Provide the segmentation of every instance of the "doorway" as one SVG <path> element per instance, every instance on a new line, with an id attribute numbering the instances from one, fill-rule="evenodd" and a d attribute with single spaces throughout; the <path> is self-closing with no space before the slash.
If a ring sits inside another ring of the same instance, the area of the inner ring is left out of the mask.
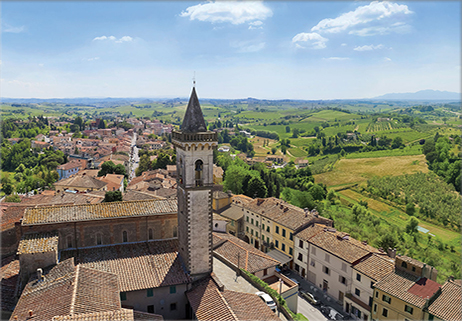
<path id="1" fill-rule="evenodd" d="M 327 292 L 328 288 L 328 281 L 324 280 L 323 281 L 322 290 L 325 292 Z"/>

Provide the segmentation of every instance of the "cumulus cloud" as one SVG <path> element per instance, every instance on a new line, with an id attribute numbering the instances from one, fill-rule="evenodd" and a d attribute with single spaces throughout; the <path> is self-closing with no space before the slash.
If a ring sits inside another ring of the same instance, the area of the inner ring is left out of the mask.
<path id="1" fill-rule="evenodd" d="M 305 47 L 297 43 L 302 42 L 303 42 L 303 44 L 314 49 L 321 49 L 326 48 L 326 43 L 328 39 L 323 37 L 317 33 L 300 33 L 293 37 L 292 42 L 296 44 L 296 47 L 300 48 L 304 48 Z"/>
<path id="2" fill-rule="evenodd" d="M 129 36 L 124 36 L 119 39 L 118 39 L 114 36 L 108 36 L 110 37 L 104 36 L 99 36 L 101 37 L 96 37 L 92 40 L 95 41 L 101 41 L 108 40 L 113 41 L 117 43 L 128 42 L 133 41 L 133 38 Z"/>
<path id="3" fill-rule="evenodd" d="M 384 2 L 374 1 L 369 4 L 364 6 L 361 6 L 352 11 L 342 14 L 336 18 L 328 18 L 322 20 L 310 30 L 313 31 L 331 33 L 337 33 L 358 26 L 373 22 L 388 20 L 393 17 L 400 17 L 414 13 L 408 9 L 407 5 L 402 5 L 385 1 Z M 363 35 L 362 33 L 357 35 Z"/>
<path id="4" fill-rule="evenodd" d="M 26 30 L 25 26 L 20 26 L 18 27 L 12 26 L 4 22 L 2 24 L 2 32 L 9 33 L 20 33 L 25 31 Z"/>
<path id="5" fill-rule="evenodd" d="M 182 17 L 188 17 L 192 20 L 207 21 L 207 22 L 216 23 L 229 22 L 236 25 L 245 23 L 250 21 L 263 20 L 272 16 L 272 10 L 264 5 L 261 1 L 240 1 L 236 2 L 226 1 L 213 1 L 201 4 L 189 7 L 179 15 Z"/>
<path id="6" fill-rule="evenodd" d="M 385 47 L 381 44 L 377 45 L 371 45 L 357 46 L 352 50 L 359 51 L 368 51 L 380 49 L 382 49 Z"/>
<path id="7" fill-rule="evenodd" d="M 252 22 L 249 23 L 249 29 L 263 29 L 262 24 L 263 26 L 263 22 L 259 20 L 258 21 Z"/>
<path id="8" fill-rule="evenodd" d="M 347 57 L 331 57 L 327 58 L 322 58 L 325 60 L 334 60 L 339 61 L 346 60 L 350 59 Z"/>

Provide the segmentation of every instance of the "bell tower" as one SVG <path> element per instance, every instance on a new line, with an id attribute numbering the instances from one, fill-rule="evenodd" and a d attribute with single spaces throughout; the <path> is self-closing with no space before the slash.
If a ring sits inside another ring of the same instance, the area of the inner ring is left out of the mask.
<path id="1" fill-rule="evenodd" d="M 172 131 L 172 142 L 176 149 L 177 172 L 178 226 L 179 252 L 192 278 L 196 279 L 212 272 L 212 197 L 213 175 L 213 150 L 218 146 L 217 133 L 207 130 L 195 88 L 193 87 L 191 95 L 180 131 Z"/>

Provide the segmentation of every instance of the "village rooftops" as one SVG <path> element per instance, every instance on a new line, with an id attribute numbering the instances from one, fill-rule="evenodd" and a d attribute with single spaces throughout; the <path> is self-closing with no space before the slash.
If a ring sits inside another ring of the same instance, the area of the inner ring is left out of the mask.
<path id="1" fill-rule="evenodd" d="M 237 292 L 224 289 L 224 286 L 216 278 L 213 274 L 204 278 L 194 283 L 192 289 L 186 292 L 187 297 L 198 321 L 216 321 L 249 320 L 266 320 L 273 321 L 280 320 L 277 316 L 257 295 L 248 293 Z"/>
<path id="2" fill-rule="evenodd" d="M 461 279 L 457 280 L 449 280 L 441 287 L 442 291 L 438 298 L 434 302 L 430 304 L 428 308 L 428 312 L 434 316 L 442 320 L 452 321 L 456 321 L 462 320 L 462 300 Z"/>
<path id="3" fill-rule="evenodd" d="M 277 223 L 295 231 L 300 228 L 316 222 L 318 223 L 325 222 L 331 225 L 332 220 L 318 216 L 316 216 L 309 211 L 307 212 L 300 208 L 290 204 L 278 198 L 271 197 L 269 198 L 261 198 L 253 199 L 244 206 L 246 209 L 270 219 Z"/>
<path id="4" fill-rule="evenodd" d="M 118 276 L 120 292 L 124 292 L 183 284 L 191 282 L 189 276 L 185 271 L 178 253 L 178 239 L 172 239 L 170 240 L 158 240 L 146 242 L 113 245 L 75 250 L 65 250 L 61 251 L 61 260 L 73 257 L 79 262 L 81 266 L 114 273 Z"/>
<path id="5" fill-rule="evenodd" d="M 254 273 L 268 268 L 277 266 L 282 263 L 257 249 L 253 246 L 243 241 L 236 237 L 226 233 L 213 233 L 213 237 L 214 253 L 219 255 L 228 261 L 236 267 L 242 268 L 252 273 Z"/>
<path id="6" fill-rule="evenodd" d="M 370 278 L 375 281 L 378 281 L 388 274 L 393 272 L 394 268 L 394 260 L 389 257 L 385 255 L 374 254 L 371 255 L 364 258 L 358 263 L 354 267 L 354 269 Z"/>
<path id="7" fill-rule="evenodd" d="M 58 250 L 58 232 L 41 232 L 39 233 L 24 234 L 19 244 L 17 252 L 18 255 L 25 254 L 29 254 L 51 252 Z"/>
<path id="8" fill-rule="evenodd" d="M 27 284 L 11 316 L 11 320 L 52 320 L 53 317 L 60 316 L 107 311 L 116 311 L 121 309 L 117 276 L 116 274 L 96 270 L 78 265 L 74 266 L 74 260 L 71 258 L 60 263 L 47 272 L 45 272 L 39 280 L 37 275 Z"/>
<path id="9" fill-rule="evenodd" d="M 413 275 L 396 269 L 395 272 L 387 275 L 375 284 L 375 287 L 380 290 L 396 297 L 419 308 L 424 308 L 427 301 L 429 299 L 441 288 L 441 285 L 429 279 Z"/>
<path id="10" fill-rule="evenodd" d="M 159 320 L 164 320 L 162 316 L 160 315 L 141 312 L 130 309 L 121 308 L 120 310 L 98 312 L 92 313 L 78 314 L 62 316 L 57 316 L 53 317 L 52 321 L 111 321 L 115 320 L 120 321 L 137 321 L 148 320 L 152 321 Z"/>
<path id="11" fill-rule="evenodd" d="M 333 228 L 325 227 L 321 229 L 321 225 L 315 225 L 307 228 L 296 236 L 301 235 L 302 238 L 312 244 L 351 264 L 355 264 L 359 260 L 363 258 L 370 253 L 380 253 L 377 249 L 362 242 L 352 238 L 346 233 L 340 232 Z"/>
<path id="12" fill-rule="evenodd" d="M 66 206 L 53 206 L 47 207 L 29 208 L 25 210 L 24 217 L 22 223 L 23 226 L 46 224 L 85 221 L 108 219 L 130 217 L 158 215 L 171 214 L 176 214 L 178 210 L 177 199 L 170 200 L 148 200 L 104 203 Z"/>
<path id="13" fill-rule="evenodd" d="M 76 175 L 65 179 L 64 179 L 54 183 L 55 186 L 58 187 L 62 186 L 64 187 L 68 186 L 80 188 L 91 189 L 100 189 L 107 185 L 108 184 L 95 178 L 84 175 Z"/>

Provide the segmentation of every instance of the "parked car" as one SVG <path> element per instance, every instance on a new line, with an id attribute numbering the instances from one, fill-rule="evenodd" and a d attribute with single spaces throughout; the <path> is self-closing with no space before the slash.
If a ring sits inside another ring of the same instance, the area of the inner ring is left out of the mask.
<path id="1" fill-rule="evenodd" d="M 313 305 L 320 305 L 321 301 L 314 295 L 306 291 L 300 291 L 300 294 L 302 297 L 303 298 Z"/>
<path id="2" fill-rule="evenodd" d="M 274 312 L 276 312 L 277 308 L 277 306 L 275 302 L 274 301 L 271 296 L 264 292 L 256 292 L 255 294 L 259 296 L 268 306 Z"/>
<path id="3" fill-rule="evenodd" d="M 344 319 L 343 315 L 338 312 L 334 309 L 330 307 L 328 307 L 329 311 L 328 316 L 329 320 L 342 320 Z"/>

